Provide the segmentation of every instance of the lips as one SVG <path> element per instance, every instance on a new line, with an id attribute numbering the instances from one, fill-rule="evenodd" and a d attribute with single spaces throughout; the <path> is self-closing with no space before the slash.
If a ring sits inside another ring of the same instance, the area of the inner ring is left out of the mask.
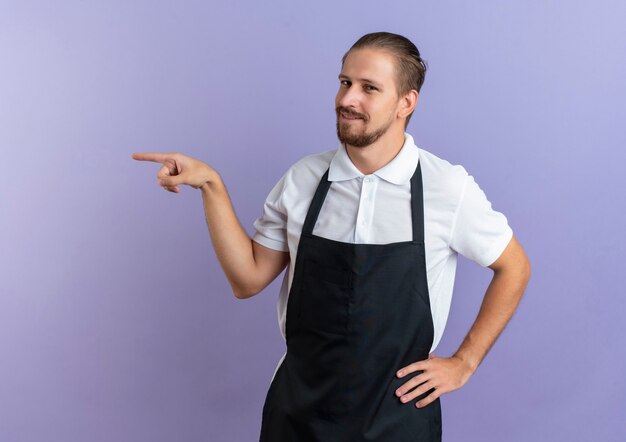
<path id="1" fill-rule="evenodd" d="M 355 120 L 362 120 L 363 118 L 353 115 L 343 113 L 342 111 L 340 114 L 343 119 L 352 121 Z"/>

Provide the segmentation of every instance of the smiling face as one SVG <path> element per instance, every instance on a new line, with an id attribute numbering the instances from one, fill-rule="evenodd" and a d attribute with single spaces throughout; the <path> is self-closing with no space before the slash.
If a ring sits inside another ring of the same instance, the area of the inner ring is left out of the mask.
<path id="1" fill-rule="evenodd" d="M 363 48 L 351 51 L 347 56 L 339 76 L 340 84 L 335 100 L 335 105 L 337 117 L 337 136 L 341 142 L 354 147 L 365 147 L 371 145 L 391 130 L 399 130 L 404 131 L 404 118 L 399 116 L 401 100 L 398 96 L 395 81 L 394 57 L 386 51 L 372 48 Z"/>

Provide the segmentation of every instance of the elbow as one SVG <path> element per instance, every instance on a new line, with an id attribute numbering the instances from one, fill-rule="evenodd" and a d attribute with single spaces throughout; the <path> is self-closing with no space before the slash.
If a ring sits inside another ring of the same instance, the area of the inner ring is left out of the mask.
<path id="1" fill-rule="evenodd" d="M 517 275 L 517 277 L 523 284 L 525 286 L 527 285 L 530 279 L 531 273 L 531 266 L 529 260 L 525 258 L 519 261 L 516 266 L 511 270 L 513 270 L 512 274 Z"/>
<path id="2" fill-rule="evenodd" d="M 261 291 L 256 288 L 251 286 L 241 286 L 232 284 L 231 286 L 233 294 L 237 299 L 246 299 L 252 297 Z"/>
<path id="3" fill-rule="evenodd" d="M 531 274 L 531 265 L 529 260 L 527 256 L 526 255 L 524 260 L 523 260 L 521 272 L 522 273 L 526 283 L 530 280 Z"/>
<path id="4" fill-rule="evenodd" d="M 531 266 L 529 261 L 526 259 L 521 263 L 520 263 L 516 271 L 518 278 L 519 283 L 522 287 L 522 294 L 526 289 L 530 280 L 531 274 Z"/>

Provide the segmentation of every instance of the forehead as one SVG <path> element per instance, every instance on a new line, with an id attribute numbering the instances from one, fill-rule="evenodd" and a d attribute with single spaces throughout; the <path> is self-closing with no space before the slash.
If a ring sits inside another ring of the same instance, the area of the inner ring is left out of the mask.
<path id="1" fill-rule="evenodd" d="M 394 81 L 395 71 L 394 57 L 388 52 L 380 49 L 368 48 L 363 48 L 350 51 L 346 57 L 345 61 L 340 74 L 350 78 L 352 80 L 357 80 L 366 79 L 386 85 L 393 85 Z"/>

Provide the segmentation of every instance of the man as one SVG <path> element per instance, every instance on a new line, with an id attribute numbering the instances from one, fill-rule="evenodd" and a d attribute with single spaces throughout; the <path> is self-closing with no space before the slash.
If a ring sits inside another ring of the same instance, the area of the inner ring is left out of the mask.
<path id="1" fill-rule="evenodd" d="M 238 222 L 220 175 L 207 164 L 180 154 L 133 154 L 134 159 L 160 162 L 159 183 L 168 191 L 179 192 L 179 184 L 188 184 L 202 191 L 208 226 L 217 256 L 237 298 L 250 298 L 265 288 L 288 264 L 278 303 L 279 323 L 288 347 L 272 377 L 263 412 L 260 441 L 441 441 L 440 396 L 466 384 L 511 317 L 529 280 L 529 261 L 502 214 L 493 210 L 486 196 L 462 166 L 455 166 L 416 146 L 405 129 L 417 103 L 427 68 L 414 44 L 400 35 L 374 32 L 359 39 L 343 57 L 336 100 L 337 132 L 341 144 L 337 149 L 305 157 L 289 168 L 267 197 L 263 215 L 253 223 L 257 231 L 252 240 Z M 493 271 L 493 276 L 477 318 L 457 352 L 449 358 L 432 355 L 447 320 L 458 252 Z"/>

